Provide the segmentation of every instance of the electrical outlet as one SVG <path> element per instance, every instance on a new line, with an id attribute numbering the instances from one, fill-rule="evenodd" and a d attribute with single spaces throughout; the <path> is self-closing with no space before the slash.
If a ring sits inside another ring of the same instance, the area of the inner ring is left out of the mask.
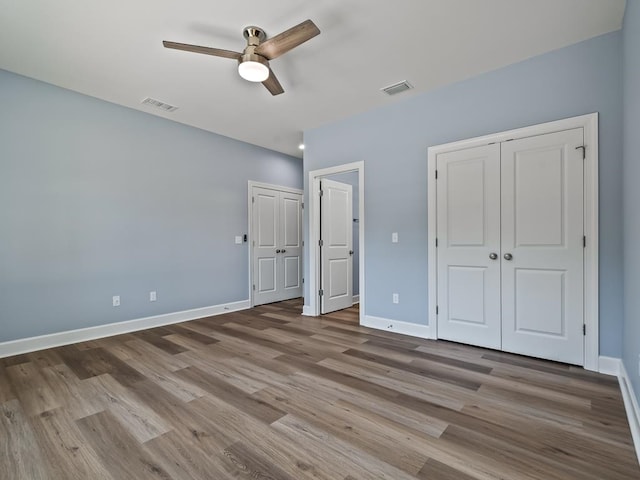
<path id="1" fill-rule="evenodd" d="M 242 244 L 243 242 L 243 237 L 241 236 L 235 236 L 235 244 Z"/>
<path id="2" fill-rule="evenodd" d="M 397 232 L 393 232 L 392 235 L 392 243 L 398 243 L 398 234 Z"/>
<path id="3" fill-rule="evenodd" d="M 398 304 L 399 302 L 399 294 L 397 293 L 393 293 L 392 296 L 392 301 L 394 304 Z"/>
<path id="4" fill-rule="evenodd" d="M 157 296 L 156 291 L 151 291 L 149 294 L 149 301 L 151 302 L 155 302 L 157 300 Z"/>
<path id="5" fill-rule="evenodd" d="M 115 308 L 116 307 L 120 306 L 120 296 L 118 295 L 112 297 L 112 304 Z"/>

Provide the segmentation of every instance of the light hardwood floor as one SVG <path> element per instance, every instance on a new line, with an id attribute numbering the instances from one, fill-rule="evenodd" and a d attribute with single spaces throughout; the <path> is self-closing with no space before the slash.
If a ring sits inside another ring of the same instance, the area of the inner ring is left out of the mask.
<path id="1" fill-rule="evenodd" d="M 559 364 L 444 342 L 427 341 L 359 327 L 355 308 L 317 318 L 300 317 L 301 303 L 297 300 L 0 360 L 0 480 L 79 479 L 360 479 L 396 479 L 469 480 L 473 479 L 608 480 L 640 478 L 640 473 L 616 379 Z"/>

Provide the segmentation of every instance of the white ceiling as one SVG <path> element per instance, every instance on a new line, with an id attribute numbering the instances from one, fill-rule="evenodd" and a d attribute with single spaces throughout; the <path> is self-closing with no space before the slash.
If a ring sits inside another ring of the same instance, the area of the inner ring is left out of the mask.
<path id="1" fill-rule="evenodd" d="M 0 68 L 85 94 L 292 155 L 302 156 L 297 147 L 304 131 L 329 122 L 577 42 L 621 28 L 626 0 L 323 0 L 312 2 L 293 0 L 257 0 L 233 1 L 211 0 L 112 0 L 0 0 Z M 286 92 L 273 98 L 263 86 L 247 82 L 238 77 L 236 61 L 162 48 L 162 39 L 241 51 L 246 44 L 241 31 L 246 25 L 258 25 L 272 36 L 308 18 L 312 19 L 323 33 L 270 63 Z M 381 87 L 406 79 L 416 89 L 391 98 L 380 92 Z M 168 114 L 139 103 L 149 96 L 180 107 Z"/>

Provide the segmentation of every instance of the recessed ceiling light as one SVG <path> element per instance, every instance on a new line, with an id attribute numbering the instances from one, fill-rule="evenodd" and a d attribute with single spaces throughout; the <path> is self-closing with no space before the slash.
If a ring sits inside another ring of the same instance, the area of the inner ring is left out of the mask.
<path id="1" fill-rule="evenodd" d="M 305 145 L 301 143 L 298 147 L 300 150 L 304 150 L 305 149 Z"/>

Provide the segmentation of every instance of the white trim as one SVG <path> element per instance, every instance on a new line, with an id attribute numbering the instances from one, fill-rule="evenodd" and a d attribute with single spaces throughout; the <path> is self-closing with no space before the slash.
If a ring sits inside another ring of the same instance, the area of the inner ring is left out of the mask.
<path id="1" fill-rule="evenodd" d="M 0 343 L 0 358 L 86 341 L 177 323 L 243 310 L 250 308 L 250 300 L 244 300 L 224 304 L 153 316 L 109 324 L 72 330 Z"/>
<path id="2" fill-rule="evenodd" d="M 587 245 L 585 249 L 584 278 L 584 320 L 587 332 L 584 345 L 584 369 L 597 371 L 599 358 L 599 317 L 598 228 L 598 165 L 599 161 L 598 142 L 598 113 L 585 115 L 517 129 L 455 142 L 434 146 L 428 148 L 428 288 L 428 322 L 432 327 L 434 338 L 437 338 L 437 317 L 436 313 L 437 293 L 437 254 L 435 243 L 437 232 L 436 214 L 437 210 L 436 197 L 436 183 L 435 176 L 437 155 L 447 152 L 461 150 L 489 144 L 503 142 L 507 140 L 523 138 L 578 128 L 583 128 L 586 151 L 584 178 L 585 197 L 584 202 L 585 209 L 584 230 L 587 237 Z"/>
<path id="3" fill-rule="evenodd" d="M 302 314 L 304 316 L 316 316 L 315 311 L 308 305 L 303 305 L 303 309 Z"/>
<path id="4" fill-rule="evenodd" d="M 598 372 L 604 374 L 619 377 L 621 369 L 621 359 L 613 357 L 599 356 L 599 362 Z"/>
<path id="5" fill-rule="evenodd" d="M 631 382 L 623 362 L 620 362 L 620 370 L 619 381 L 629 424 L 635 448 L 638 461 L 640 462 L 640 408 Z"/>
<path id="6" fill-rule="evenodd" d="M 422 325 L 401 321 L 371 316 L 365 316 L 364 321 L 361 321 L 361 325 L 367 327 L 375 329 L 389 331 L 394 333 L 401 334 L 427 339 L 432 338 L 432 333 L 429 325 Z"/>
<path id="7" fill-rule="evenodd" d="M 300 194 L 302 198 L 304 194 L 303 190 L 249 180 L 248 185 L 247 209 L 248 215 L 247 241 L 248 243 L 248 270 L 250 307 L 254 307 L 253 274 L 253 240 L 252 236 L 253 206 L 254 205 L 252 200 L 254 187 L 268 189 L 287 193 Z M 302 278 L 304 278 L 303 264 L 301 265 L 302 273 Z M 301 217 L 303 216 L 301 212 Z"/>
<path id="8" fill-rule="evenodd" d="M 319 266 L 320 258 L 320 251 L 318 243 L 320 236 L 320 214 L 319 201 L 320 179 L 325 176 L 356 171 L 358 172 L 359 215 L 359 285 L 361 305 L 360 312 L 360 324 L 363 324 L 365 316 L 364 301 L 366 291 L 365 284 L 365 214 L 364 207 L 365 203 L 364 194 L 364 161 L 350 163 L 309 172 L 309 211 L 308 215 L 309 229 L 309 275 L 306 277 L 309 285 L 309 292 L 308 305 L 303 308 L 303 315 L 320 316 L 320 303 L 318 294 L 320 282 L 320 270 Z"/>
<path id="9" fill-rule="evenodd" d="M 352 303 L 355 304 L 359 304 L 360 302 L 360 296 L 358 295 L 353 295 L 353 298 Z"/>

